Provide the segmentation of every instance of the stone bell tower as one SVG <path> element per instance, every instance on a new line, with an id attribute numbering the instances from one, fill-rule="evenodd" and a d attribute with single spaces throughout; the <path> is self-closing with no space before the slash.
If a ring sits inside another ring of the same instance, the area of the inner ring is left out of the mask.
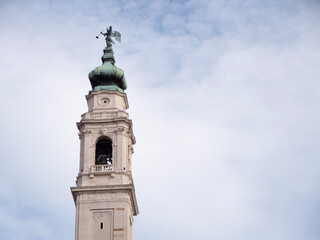
<path id="1" fill-rule="evenodd" d="M 106 33 L 100 33 L 105 36 L 107 44 L 102 59 L 103 64 L 89 73 L 89 77 L 92 87 L 92 89 L 86 97 L 88 107 L 88 111 L 81 116 L 81 121 L 76 124 L 79 130 L 80 146 L 80 158 L 79 171 L 76 182 L 77 187 L 70 187 L 76 207 L 76 217 L 75 240 L 132 240 L 132 234 L 133 216 L 138 215 L 138 210 L 131 170 L 133 147 L 135 143 L 135 139 L 132 128 L 132 121 L 130 120 L 126 111 L 128 108 L 128 101 L 124 91 L 127 86 L 123 71 L 114 65 L 115 62 L 113 54 L 111 37 L 115 37 L 116 40 L 120 41 L 121 35 L 110 27 Z"/>

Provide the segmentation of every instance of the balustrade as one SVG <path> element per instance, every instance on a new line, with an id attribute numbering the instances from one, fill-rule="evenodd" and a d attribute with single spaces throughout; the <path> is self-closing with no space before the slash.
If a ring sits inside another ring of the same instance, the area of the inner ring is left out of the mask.
<path id="1" fill-rule="evenodd" d="M 111 164 L 108 164 L 104 165 L 91 165 L 90 172 L 105 172 L 112 171 L 113 169 L 113 165 Z"/>

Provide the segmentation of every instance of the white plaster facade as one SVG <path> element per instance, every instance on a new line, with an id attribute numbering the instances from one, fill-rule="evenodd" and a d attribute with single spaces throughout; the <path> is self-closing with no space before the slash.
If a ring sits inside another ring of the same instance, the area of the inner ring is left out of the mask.
<path id="1" fill-rule="evenodd" d="M 92 91 L 86 97 L 89 111 L 81 116 L 81 120 L 77 125 L 79 130 L 80 146 L 80 157 L 79 172 L 76 182 L 77 186 L 71 188 L 72 193 L 76 207 L 76 221 L 75 240 L 132 240 L 132 234 L 133 216 L 138 214 L 138 210 L 134 187 L 131 170 L 132 155 L 135 142 L 135 138 L 132 129 L 132 122 L 128 117 L 127 109 L 128 105 L 126 94 L 117 91 L 106 90 Z M 96 145 L 99 140 L 105 138 L 112 140 L 112 164 L 96 164 Z"/>

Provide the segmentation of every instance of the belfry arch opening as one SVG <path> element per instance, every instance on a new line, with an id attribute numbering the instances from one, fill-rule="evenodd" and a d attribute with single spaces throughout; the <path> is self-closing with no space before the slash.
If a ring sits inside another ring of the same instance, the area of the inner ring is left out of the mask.
<path id="1" fill-rule="evenodd" d="M 112 156 L 112 142 L 110 139 L 104 138 L 97 141 L 96 145 L 95 164 L 98 165 L 106 165 L 104 164 L 110 165 L 113 163 Z"/>

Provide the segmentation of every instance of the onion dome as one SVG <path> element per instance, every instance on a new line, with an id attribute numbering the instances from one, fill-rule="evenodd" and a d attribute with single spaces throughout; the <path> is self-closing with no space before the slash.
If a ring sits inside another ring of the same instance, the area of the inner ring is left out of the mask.
<path id="1" fill-rule="evenodd" d="M 113 90 L 120 90 L 122 93 L 127 87 L 126 80 L 124 75 L 124 71 L 114 65 L 115 61 L 113 54 L 113 51 L 111 47 L 106 47 L 104 50 L 104 54 L 101 59 L 102 59 L 103 64 L 101 66 L 97 67 L 92 71 L 89 73 L 89 77 L 93 90 L 96 91 L 104 89 Z"/>

